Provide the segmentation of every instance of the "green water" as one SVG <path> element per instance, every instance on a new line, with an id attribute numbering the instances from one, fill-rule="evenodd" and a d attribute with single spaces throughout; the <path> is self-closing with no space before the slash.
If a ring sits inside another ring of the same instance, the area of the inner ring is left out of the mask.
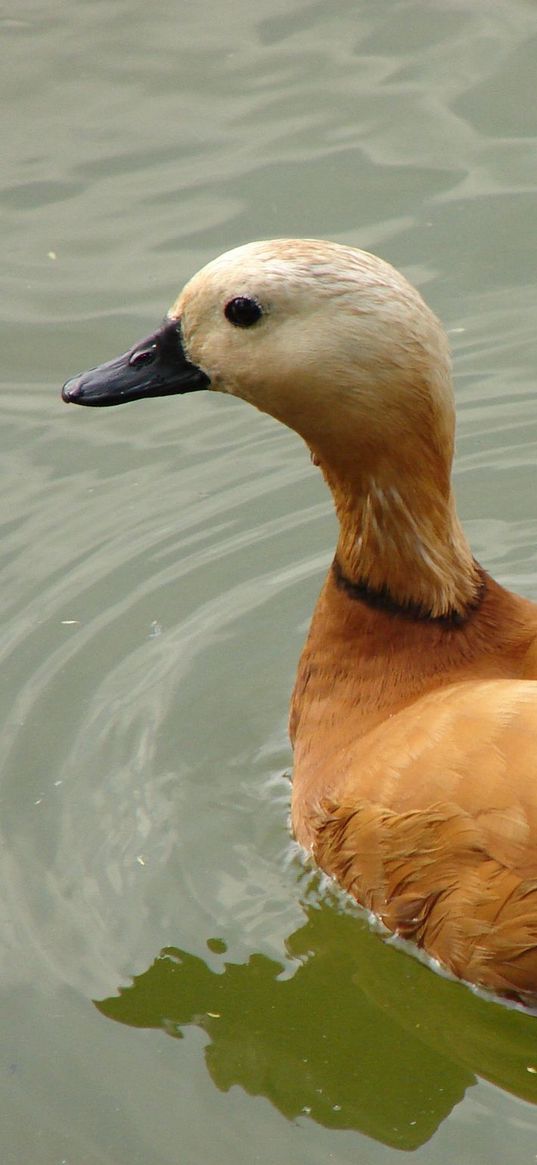
<path id="1" fill-rule="evenodd" d="M 0 17 L 4 124 L 0 200 L 4 228 L 0 540 L 3 740 L 0 786 L 0 978 L 2 1025 L 0 1155 L 3 1165 L 390 1164 L 406 1149 L 427 1165 L 526 1165 L 537 1153 L 537 1020 L 487 1003 L 380 941 L 340 898 L 303 866 L 289 839 L 286 717 L 295 664 L 336 533 L 328 498 L 298 439 L 236 401 L 204 395 L 148 401 L 113 411 L 66 409 L 59 400 L 59 385 L 71 373 L 117 354 L 156 325 L 185 280 L 212 255 L 248 239 L 291 234 L 327 237 L 377 250 L 418 284 L 450 331 L 455 360 L 459 422 L 456 486 L 461 512 L 477 556 L 501 581 L 537 599 L 535 472 L 537 421 L 536 137 L 537 8 L 517 0 L 404 0 L 172 4 L 163 0 L 23 0 Z"/>

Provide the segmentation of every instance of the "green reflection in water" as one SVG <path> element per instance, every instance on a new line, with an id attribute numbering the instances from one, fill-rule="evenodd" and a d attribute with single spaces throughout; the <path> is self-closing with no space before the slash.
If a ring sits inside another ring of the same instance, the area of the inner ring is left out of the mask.
<path id="1" fill-rule="evenodd" d="M 379 941 L 362 920 L 324 905 L 306 908 L 306 924 L 287 939 L 288 966 L 255 952 L 244 965 L 223 961 L 224 943 L 210 938 L 208 948 L 223 959 L 221 969 L 214 971 L 200 958 L 177 948 L 164 949 L 150 968 L 117 996 L 95 1004 L 104 1015 L 131 1026 L 160 1029 L 177 1038 L 185 1025 L 196 1025 L 207 1034 L 206 1063 L 215 1085 L 224 1092 L 236 1084 L 252 1095 L 267 1097 L 287 1119 L 304 1115 L 329 1128 L 358 1130 L 390 1146 L 410 1150 L 426 1142 L 479 1074 L 532 1103 L 537 1101 L 537 1019 L 476 997 L 464 986 L 444 980 L 413 959 Z"/>

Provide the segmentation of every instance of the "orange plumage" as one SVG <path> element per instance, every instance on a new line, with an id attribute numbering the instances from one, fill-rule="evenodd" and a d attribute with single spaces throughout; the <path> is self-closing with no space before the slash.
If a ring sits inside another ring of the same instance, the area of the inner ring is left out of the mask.
<path id="1" fill-rule="evenodd" d="M 186 390 L 185 383 L 242 397 L 300 433 L 332 492 L 340 526 L 336 556 L 317 605 L 300 664 L 291 708 L 290 729 L 295 755 L 292 804 L 293 832 L 322 868 L 395 933 L 414 942 L 456 976 L 510 998 L 537 1004 L 537 605 L 501 589 L 474 560 L 457 517 L 451 486 L 454 417 L 449 356 L 444 332 L 415 289 L 387 263 L 352 248 L 310 240 L 278 240 L 241 247 L 215 260 L 191 280 L 170 312 L 168 328 L 125 357 L 129 368 L 143 364 L 144 379 L 136 381 L 136 396 Z M 117 362 L 66 385 L 64 399 L 100 404 L 129 399 L 115 381 Z M 162 388 L 163 370 L 152 379 L 146 363 L 158 362 L 177 321 L 182 363 L 175 388 Z"/>
<path id="2" fill-rule="evenodd" d="M 537 998 L 537 681 L 521 680 L 537 625 L 535 606 L 503 590 L 489 578 L 481 603 L 462 623 L 451 628 L 370 609 L 341 592 L 331 575 L 321 596 L 299 670 L 292 708 L 296 761 L 293 796 L 293 822 L 298 839 L 311 848 L 317 862 L 392 931 L 416 943 L 456 975 L 497 992 L 535 1002 Z"/>

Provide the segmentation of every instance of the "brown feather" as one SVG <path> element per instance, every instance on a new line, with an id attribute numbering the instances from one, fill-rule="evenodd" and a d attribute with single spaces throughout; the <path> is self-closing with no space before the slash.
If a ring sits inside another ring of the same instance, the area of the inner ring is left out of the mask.
<path id="1" fill-rule="evenodd" d="M 380 259 L 348 247 L 312 240 L 279 240 L 249 244 L 220 257 L 194 277 L 174 307 L 189 360 L 204 370 L 214 389 L 242 397 L 300 433 L 332 492 L 340 527 L 335 562 L 319 598 L 299 667 L 290 713 L 290 732 L 295 752 L 292 815 L 296 838 L 313 853 L 320 866 L 393 931 L 413 941 L 457 976 L 511 997 L 537 1001 L 537 606 L 501 588 L 475 563 L 456 513 L 450 478 L 454 441 L 454 411 L 448 343 L 439 322 L 404 277 Z M 232 328 L 223 306 L 236 295 L 254 296 L 262 315 L 254 328 Z"/>
<path id="2" fill-rule="evenodd" d="M 398 622 L 397 616 L 364 609 L 340 592 L 330 575 L 324 589 L 297 679 L 292 712 L 297 758 L 293 804 L 296 835 L 311 848 L 317 862 L 393 932 L 415 943 L 457 976 L 501 994 L 534 1003 L 537 999 L 537 682 L 518 679 L 535 626 L 535 607 L 488 581 L 486 597 L 464 627 L 440 632 L 429 624 Z"/>

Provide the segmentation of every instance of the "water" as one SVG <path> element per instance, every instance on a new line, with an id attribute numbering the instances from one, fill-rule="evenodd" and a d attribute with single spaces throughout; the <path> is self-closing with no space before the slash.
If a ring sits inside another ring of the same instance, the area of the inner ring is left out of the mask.
<path id="1" fill-rule="evenodd" d="M 537 318 L 535 255 L 537 12 L 530 2 L 402 0 L 177 4 L 126 0 L 21 3 L 3 18 L 5 126 L 0 194 L 4 223 L 1 549 L 4 742 L 1 784 L 2 1160 L 5 1165 L 167 1165 L 178 1162 L 392 1162 L 404 1148 L 428 1164 L 534 1161 L 537 1132 L 537 1030 L 533 1019 L 487 1004 L 378 940 L 341 900 L 300 865 L 288 837 L 286 709 L 295 663 L 334 538 L 334 521 L 320 479 L 296 438 L 237 402 L 200 395 L 95 412 L 62 407 L 57 390 L 68 374 L 114 355 L 153 328 L 189 274 L 219 251 L 252 238 L 291 234 L 328 237 L 377 250 L 416 281 L 450 330 L 456 363 L 459 430 L 456 484 L 460 508 L 477 555 L 503 582 L 537 598 L 535 489 Z"/>

